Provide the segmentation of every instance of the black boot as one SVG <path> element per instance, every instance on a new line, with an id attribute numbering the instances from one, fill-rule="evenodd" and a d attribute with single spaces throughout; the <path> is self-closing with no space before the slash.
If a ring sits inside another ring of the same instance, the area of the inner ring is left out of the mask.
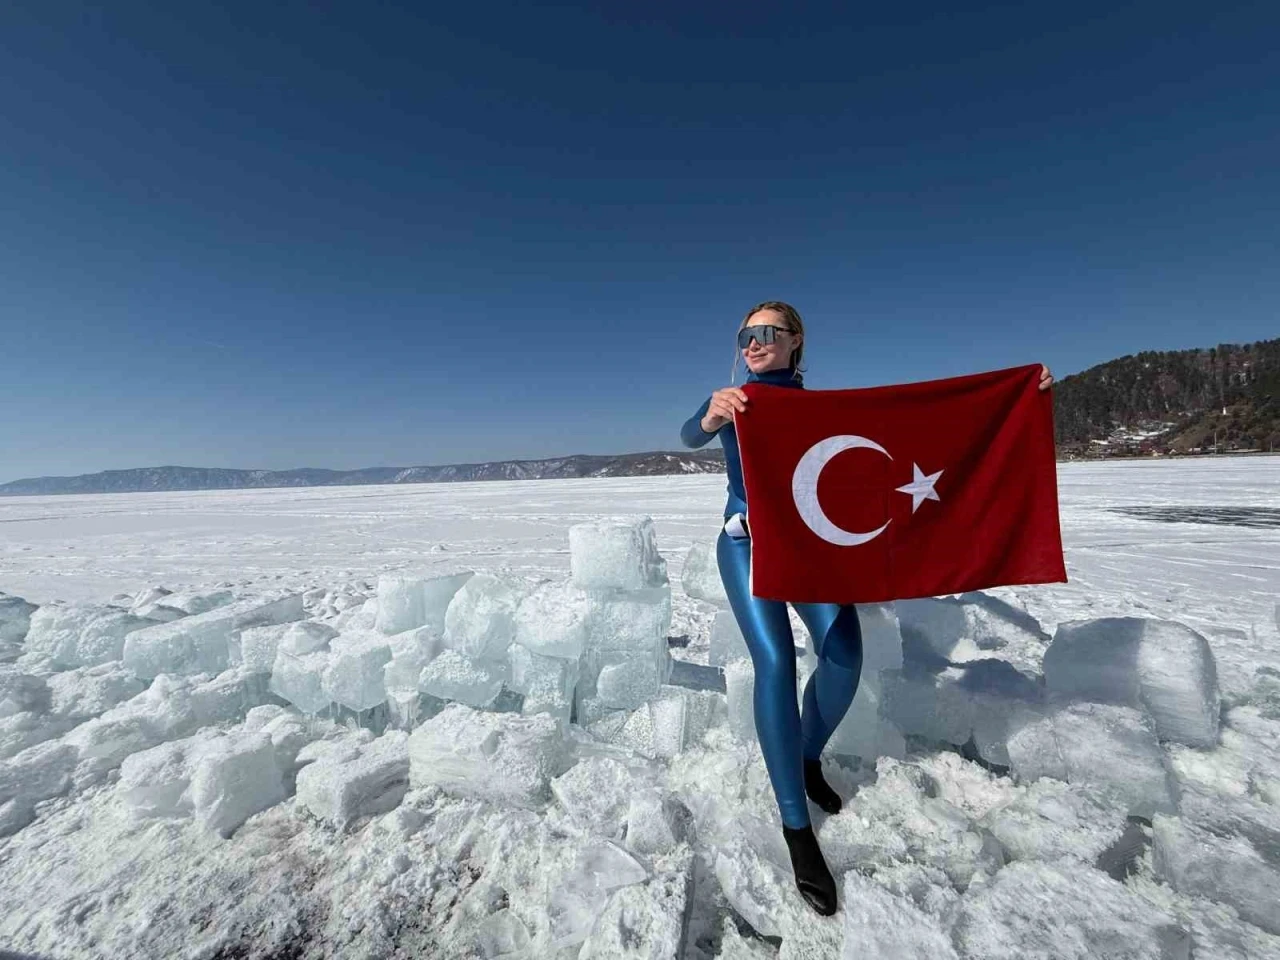
<path id="1" fill-rule="evenodd" d="M 833 815 L 839 813 L 842 808 L 842 801 L 838 794 L 831 788 L 824 778 L 820 759 L 806 760 L 804 762 L 804 781 L 806 793 L 809 799 L 826 813 Z"/>
<path id="2" fill-rule="evenodd" d="M 826 863 L 811 825 L 796 830 L 783 826 L 783 832 L 790 854 L 797 888 L 804 898 L 815 911 L 824 916 L 829 916 L 835 913 L 837 905 L 837 890 L 835 881 Z"/>

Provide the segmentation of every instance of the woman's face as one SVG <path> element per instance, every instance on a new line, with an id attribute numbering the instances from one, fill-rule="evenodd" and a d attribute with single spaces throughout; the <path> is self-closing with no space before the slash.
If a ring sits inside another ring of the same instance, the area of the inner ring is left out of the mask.
<path id="1" fill-rule="evenodd" d="M 794 349 L 799 346 L 800 336 L 786 331 L 786 320 L 774 310 L 762 310 L 748 317 L 746 328 L 757 326 L 771 326 L 779 328 L 773 343 L 766 345 L 754 338 L 742 352 L 745 363 L 750 371 L 757 374 L 770 370 L 787 369 Z"/>

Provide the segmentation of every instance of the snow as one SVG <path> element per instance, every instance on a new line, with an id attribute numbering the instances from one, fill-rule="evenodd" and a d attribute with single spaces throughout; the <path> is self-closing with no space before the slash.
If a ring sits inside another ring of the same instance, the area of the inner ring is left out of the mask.
<path id="1" fill-rule="evenodd" d="M 39 956 L 458 956 L 815 957 L 896 955 L 1280 958 L 1273 916 L 1280 870 L 1280 540 L 1274 527 L 1189 523 L 1199 507 L 1280 507 L 1273 460 L 1059 465 L 1069 583 L 860 608 L 865 664 L 861 690 L 823 765 L 846 807 L 814 821 L 843 895 L 835 918 L 818 918 L 796 895 L 750 713 L 752 669 L 735 646 L 719 685 L 691 668 L 667 676 L 672 655 L 708 672 L 719 598 L 712 549 L 724 478 L 700 477 L 0 499 L 8 537 L 0 549 L 0 875 L 0 943 Z M 442 654 L 447 612 L 473 569 L 514 591 L 509 626 L 477 613 Z M 418 693 L 423 671 L 441 657 L 489 675 L 484 711 Z M 202 663 L 202 618 L 296 596 L 283 624 L 233 622 Z M 279 678 L 266 676 L 293 644 L 314 697 L 305 712 L 272 692 Z M 1141 621 L 1141 638 L 1072 655 L 1067 637 L 1114 637 L 1117 617 Z M 657 671 L 659 684 L 635 695 L 617 695 L 626 671 Z M 1185 519 L 1163 523 L 1120 509 L 1177 506 Z M 156 630 L 169 641 L 125 657 L 131 637 Z M 415 626 L 393 631 L 394 596 Z M 593 529 L 580 543 L 577 585 L 571 527 Z M 388 715 L 373 699 L 411 697 Z M 1071 660 L 1065 687 L 1055 658 Z M 797 675 L 813 667 L 808 643 Z"/>

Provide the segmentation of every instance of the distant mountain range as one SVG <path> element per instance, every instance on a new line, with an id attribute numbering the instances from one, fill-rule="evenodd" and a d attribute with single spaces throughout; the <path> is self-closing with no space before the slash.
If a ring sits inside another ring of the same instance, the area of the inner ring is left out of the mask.
<path id="1" fill-rule="evenodd" d="M 725 471 L 722 451 L 717 448 L 703 451 L 638 453 L 613 456 L 578 455 L 559 458 L 434 466 L 382 467 L 343 471 L 308 468 L 281 471 L 220 469 L 168 466 L 109 471 L 72 477 L 49 477 L 19 480 L 0 485 L 0 495 L 39 495 L 242 489 L 259 488 L 452 482 L 490 480 L 510 480 L 718 473 Z"/>
<path id="2" fill-rule="evenodd" d="M 1113 360 L 1061 379 L 1054 388 L 1057 453 L 1064 457 L 1195 453 L 1216 449 L 1220 451 L 1270 450 L 1280 446 L 1280 339 L 1243 345 L 1225 344 L 1206 349 L 1142 353 Z M 36 495 L 417 483 L 718 473 L 725 469 L 720 448 L 695 451 L 655 452 L 609 456 L 579 455 L 557 458 L 430 466 L 370 468 L 348 471 L 305 468 L 284 471 L 217 469 L 170 466 L 111 471 L 72 477 L 43 477 L 0 484 L 0 495 Z"/>

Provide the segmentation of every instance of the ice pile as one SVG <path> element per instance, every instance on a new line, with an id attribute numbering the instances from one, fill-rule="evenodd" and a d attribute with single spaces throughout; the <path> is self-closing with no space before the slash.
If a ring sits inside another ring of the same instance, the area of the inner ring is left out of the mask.
<path id="1" fill-rule="evenodd" d="M 709 602 L 726 610 L 730 607 L 719 571 L 715 543 L 699 542 L 692 545 L 686 556 L 682 576 L 682 585 L 687 596 Z"/>

